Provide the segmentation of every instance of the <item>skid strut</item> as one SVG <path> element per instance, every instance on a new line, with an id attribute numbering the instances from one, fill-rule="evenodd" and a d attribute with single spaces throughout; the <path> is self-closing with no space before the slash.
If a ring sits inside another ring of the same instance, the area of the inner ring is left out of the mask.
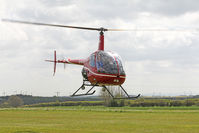
<path id="1" fill-rule="evenodd" d="M 96 91 L 95 90 L 92 92 L 90 92 L 93 88 L 98 86 L 99 88 L 98 83 L 97 83 L 93 85 L 88 83 L 87 84 L 88 80 L 83 80 L 83 82 L 82 86 L 71 95 L 71 97 L 76 96 L 80 96 L 89 95 L 93 95 Z M 80 89 L 84 90 L 85 88 L 85 86 L 92 86 L 86 93 L 78 94 L 77 94 Z"/>

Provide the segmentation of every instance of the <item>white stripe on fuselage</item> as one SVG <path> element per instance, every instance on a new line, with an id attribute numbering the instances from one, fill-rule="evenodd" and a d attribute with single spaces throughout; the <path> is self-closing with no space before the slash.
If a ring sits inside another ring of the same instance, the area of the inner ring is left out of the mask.
<path id="1" fill-rule="evenodd" d="M 93 74 L 99 76 L 112 77 L 118 78 L 117 77 L 117 76 L 112 75 L 100 74 L 94 72 L 88 68 L 87 67 L 83 67 Z M 125 76 L 118 76 L 121 78 L 125 78 Z"/>

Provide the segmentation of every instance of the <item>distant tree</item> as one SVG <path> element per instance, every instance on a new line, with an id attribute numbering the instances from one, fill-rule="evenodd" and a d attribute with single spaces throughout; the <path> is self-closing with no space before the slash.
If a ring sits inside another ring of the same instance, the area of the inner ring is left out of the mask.
<path id="1" fill-rule="evenodd" d="M 112 98 L 105 88 L 102 88 L 100 95 L 104 101 L 104 105 L 109 107 L 113 107 L 124 106 L 124 100 L 116 100 Z M 107 88 L 113 95 L 113 96 L 117 98 L 118 97 L 123 97 L 124 95 L 122 91 L 121 91 L 119 87 L 115 86 L 108 86 Z"/>
<path id="2" fill-rule="evenodd" d="M 7 102 L 9 105 L 9 106 L 14 107 L 18 107 L 23 105 L 24 104 L 23 100 L 19 97 L 15 95 L 11 95 L 13 96 L 10 96 Z"/>

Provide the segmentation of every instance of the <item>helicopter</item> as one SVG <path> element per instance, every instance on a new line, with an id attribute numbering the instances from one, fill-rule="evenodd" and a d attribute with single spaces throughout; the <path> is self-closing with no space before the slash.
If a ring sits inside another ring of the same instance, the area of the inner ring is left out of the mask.
<path id="1" fill-rule="evenodd" d="M 45 60 L 45 61 L 54 63 L 54 71 L 53 76 L 55 75 L 56 71 L 56 67 L 57 63 L 70 64 L 80 65 L 83 66 L 82 70 L 83 82 L 81 86 L 71 95 L 72 97 L 77 96 L 93 95 L 96 91 L 97 90 L 91 91 L 96 87 L 103 87 L 104 91 L 107 91 L 110 96 L 114 99 L 132 99 L 140 97 L 140 93 L 136 96 L 130 96 L 127 92 L 122 86 L 122 85 L 125 81 L 126 77 L 126 74 L 123 68 L 121 57 L 116 53 L 111 51 L 105 51 L 104 48 L 104 33 L 108 31 L 129 31 L 125 29 L 109 29 L 101 27 L 101 28 L 80 27 L 76 26 L 70 26 L 64 25 L 52 24 L 33 22 L 15 20 L 7 19 L 2 19 L 2 21 L 17 23 L 28 24 L 36 25 L 49 26 L 67 28 L 69 28 L 87 30 L 94 30 L 99 32 L 99 40 L 98 49 L 94 52 L 90 54 L 88 58 L 84 59 L 67 59 L 57 60 L 57 58 L 56 49 L 54 52 L 54 60 Z M 120 97 L 115 97 L 113 93 L 109 90 L 107 86 L 118 86 L 123 92 L 124 96 Z M 87 86 L 91 87 L 89 90 L 84 93 L 77 93 L 81 90 L 85 90 Z"/>

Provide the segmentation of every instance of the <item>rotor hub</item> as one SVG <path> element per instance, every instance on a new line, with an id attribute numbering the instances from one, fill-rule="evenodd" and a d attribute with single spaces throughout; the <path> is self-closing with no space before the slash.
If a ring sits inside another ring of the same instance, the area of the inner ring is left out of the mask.
<path id="1" fill-rule="evenodd" d="M 100 30 L 98 31 L 103 32 L 108 31 L 108 30 L 102 27 L 98 29 Z"/>

